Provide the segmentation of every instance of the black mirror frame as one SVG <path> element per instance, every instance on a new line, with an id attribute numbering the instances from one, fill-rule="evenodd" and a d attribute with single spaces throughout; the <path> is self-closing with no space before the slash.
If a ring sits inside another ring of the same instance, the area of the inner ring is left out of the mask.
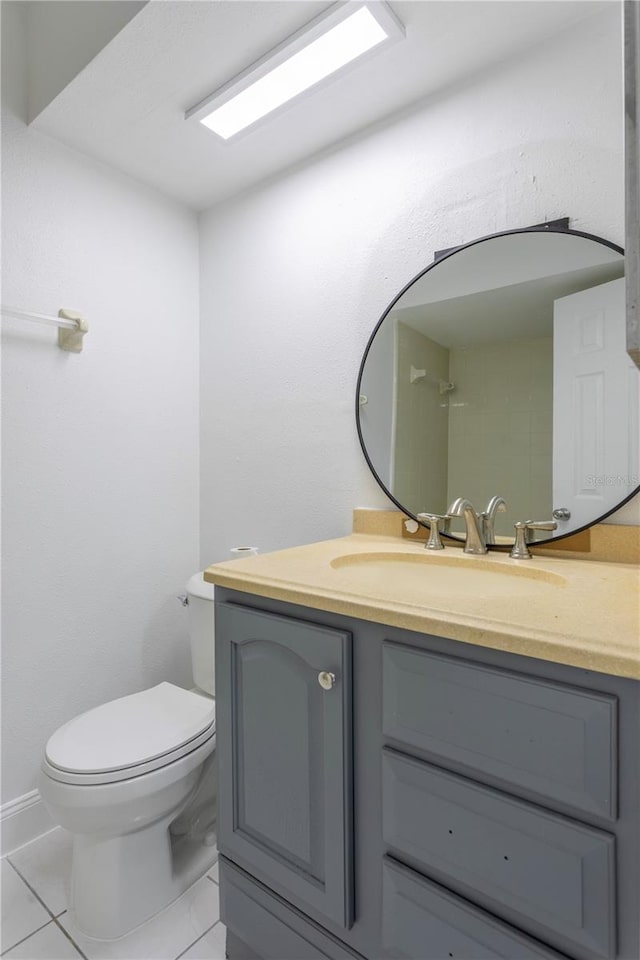
<path id="1" fill-rule="evenodd" d="M 360 402 L 361 386 L 366 360 L 375 337 L 381 325 L 398 301 L 414 283 L 447 259 L 482 242 L 506 236 L 539 232 L 568 234 L 597 242 L 624 256 L 625 252 L 623 248 L 612 242 L 586 232 L 574 230 L 563 224 L 569 221 L 555 221 L 551 223 L 503 231 L 481 237 L 464 244 L 436 253 L 433 262 L 409 281 L 394 298 L 385 310 L 373 329 L 364 351 L 359 370 L 356 387 L 355 408 L 357 432 L 361 448 L 368 466 L 376 481 L 389 499 L 403 513 L 417 522 L 417 515 L 406 509 L 388 489 L 379 476 L 368 454 L 362 433 L 360 415 Z M 613 507 L 589 523 L 557 536 L 535 541 L 536 547 L 557 542 L 582 532 L 603 521 L 640 493 L 640 484 Z M 494 544 L 487 547 L 503 552 L 511 549 L 511 544 Z M 456 534 L 442 534 L 442 536 L 459 543 L 464 539 Z"/>

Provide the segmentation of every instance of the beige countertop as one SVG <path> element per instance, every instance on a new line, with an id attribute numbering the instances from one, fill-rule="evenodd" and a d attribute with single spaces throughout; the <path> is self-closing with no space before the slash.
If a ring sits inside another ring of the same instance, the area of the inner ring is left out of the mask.
<path id="1" fill-rule="evenodd" d="M 468 643 L 614 675 L 640 679 L 640 570 L 637 565 L 538 556 L 526 561 L 512 561 L 507 554 L 493 552 L 484 557 L 465 556 L 459 547 L 447 547 L 442 551 L 425 551 L 423 544 L 395 536 L 355 533 L 345 537 L 212 565 L 205 570 L 205 580 L 224 587 L 424 633 L 433 634 Z"/>

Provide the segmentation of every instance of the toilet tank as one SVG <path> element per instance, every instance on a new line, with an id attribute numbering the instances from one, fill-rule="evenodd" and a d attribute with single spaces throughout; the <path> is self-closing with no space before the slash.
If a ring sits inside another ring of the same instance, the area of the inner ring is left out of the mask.
<path id="1" fill-rule="evenodd" d="M 196 687 L 213 696 L 215 692 L 214 673 L 215 666 L 214 661 L 214 585 L 204 581 L 202 571 L 193 575 L 189 580 L 186 587 L 188 599 L 188 615 L 193 676 Z"/>

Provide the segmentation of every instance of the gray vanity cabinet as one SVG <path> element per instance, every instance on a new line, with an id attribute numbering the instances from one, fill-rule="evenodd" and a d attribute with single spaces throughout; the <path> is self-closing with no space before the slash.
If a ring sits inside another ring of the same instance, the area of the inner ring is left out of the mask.
<path id="1" fill-rule="evenodd" d="M 524 657 L 216 587 L 216 685 L 219 774 L 219 835 L 222 918 L 230 930 L 226 949 L 231 960 L 601 960 L 638 960 L 640 949 L 638 906 L 640 899 L 640 703 L 638 682 Z M 336 677 L 326 691 L 317 680 L 323 671 Z"/>
<path id="2" fill-rule="evenodd" d="M 217 604 L 216 617 L 218 642 L 216 667 L 217 750 L 221 769 L 226 771 L 219 783 L 219 852 L 252 869 L 256 876 L 299 905 L 312 907 L 345 928 L 352 924 L 353 872 L 351 852 L 352 776 L 351 747 L 351 634 L 229 604 Z"/>

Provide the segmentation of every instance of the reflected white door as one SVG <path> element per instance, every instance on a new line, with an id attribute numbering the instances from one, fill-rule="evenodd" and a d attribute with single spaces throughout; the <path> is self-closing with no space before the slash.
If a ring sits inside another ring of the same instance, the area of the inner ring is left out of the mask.
<path id="1" fill-rule="evenodd" d="M 553 437 L 553 509 L 568 508 L 571 512 L 570 528 L 584 525 L 611 509 L 639 484 L 639 389 L 640 373 L 626 353 L 625 330 L 625 282 L 623 278 L 557 300 L 554 304 L 554 414 Z M 560 532 L 566 524 L 558 522 Z M 620 411 L 614 417 L 608 411 Z"/>

